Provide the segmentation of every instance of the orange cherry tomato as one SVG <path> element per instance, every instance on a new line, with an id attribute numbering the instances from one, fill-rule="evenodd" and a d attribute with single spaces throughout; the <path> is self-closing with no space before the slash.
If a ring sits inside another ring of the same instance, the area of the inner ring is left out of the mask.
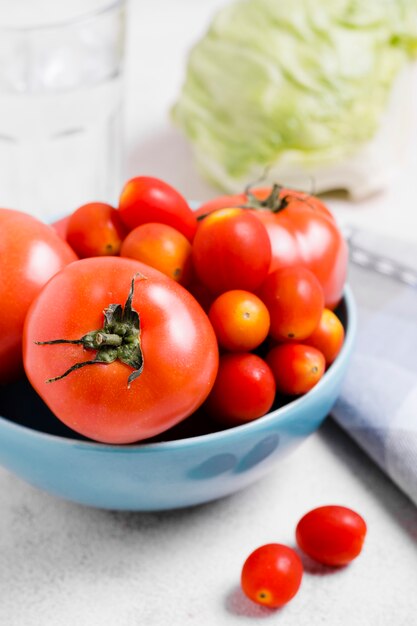
<path id="1" fill-rule="evenodd" d="M 316 385 L 323 375 L 325 370 L 325 359 L 322 353 L 317 349 L 307 345 L 291 343 L 286 343 L 274 347 L 267 355 L 266 360 L 273 373 L 276 384 L 277 391 L 287 395 L 301 395 L 306 393 Z"/>
<path id="2" fill-rule="evenodd" d="M 344 341 L 344 328 L 338 317 L 330 309 L 324 309 L 318 326 L 308 338 L 303 343 L 314 347 L 321 351 L 324 356 L 326 361 L 326 365 L 330 365 L 335 360 L 341 349 Z"/>
<path id="3" fill-rule="evenodd" d="M 250 351 L 256 348 L 264 341 L 268 334 L 270 323 L 270 318 L 268 310 L 264 303 L 253 293 L 243 290 L 233 290 L 222 293 L 212 304 L 209 311 L 209 318 L 212 323 L 219 345 L 227 350 L 234 351 Z"/>
<path id="4" fill-rule="evenodd" d="M 99 202 L 94 202 L 83 205 L 73 212 L 69 218 L 67 225 L 66 236 L 67 241 L 80 258 L 103 256 L 113 256 L 119 254 L 122 242 L 127 231 L 123 225 L 117 210 L 110 205 Z"/>
<path id="5" fill-rule="evenodd" d="M 269 269 L 271 258 L 271 246 L 265 226 L 252 215 L 243 209 L 232 208 L 217 211 L 212 213 L 200 222 L 193 243 L 193 263 L 198 279 L 217 295 L 225 291 L 236 289 L 241 289 L 252 291 L 258 288 L 266 277 Z"/>
<path id="6" fill-rule="evenodd" d="M 179 231 L 168 225 L 160 223 L 148 223 L 137 227 L 128 234 L 121 247 L 121 256 L 135 259 L 157 269 L 174 280 L 184 285 L 189 283 L 191 276 L 191 245 L 187 238 Z"/>
<path id="7" fill-rule="evenodd" d="M 299 341 L 308 338 L 319 324 L 324 306 L 324 297 L 322 288 L 316 276 L 309 269 L 297 266 L 281 269 L 269 274 L 259 291 L 259 295 L 268 308 L 271 318 L 270 335 L 278 341 L 295 340 Z"/>

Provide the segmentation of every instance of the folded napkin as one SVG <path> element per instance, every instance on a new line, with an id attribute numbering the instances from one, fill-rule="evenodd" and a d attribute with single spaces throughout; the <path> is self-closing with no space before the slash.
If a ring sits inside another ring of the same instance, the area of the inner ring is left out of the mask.
<path id="1" fill-rule="evenodd" d="M 358 307 L 358 334 L 354 354 L 341 395 L 332 413 L 333 417 L 410 498 L 417 504 L 417 247 L 361 231 L 351 231 L 348 235 L 351 253 L 350 275 L 349 279 Z"/>

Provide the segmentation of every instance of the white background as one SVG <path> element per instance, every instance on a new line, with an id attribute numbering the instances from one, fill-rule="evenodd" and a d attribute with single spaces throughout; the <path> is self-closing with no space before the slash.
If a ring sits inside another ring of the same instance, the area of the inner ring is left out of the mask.
<path id="1" fill-rule="evenodd" d="M 233 624 L 387 626 L 410 626 L 417 621 L 417 511 L 410 502 L 330 420 L 289 457 L 278 464 L 268 477 L 241 493 L 221 501 L 193 509 L 153 514 L 103 512 L 60 501 L 27 485 L 4 470 L 0 470 L 0 624 L 7 626 L 133 626 L 174 625 L 225 626 Z M 187 145 L 179 133 L 170 126 L 168 112 L 178 92 L 183 77 L 186 53 L 192 43 L 203 33 L 215 8 L 224 4 L 224 0 L 137 0 L 130 5 L 126 87 L 127 175 L 145 174 L 159 175 L 178 187 L 189 198 L 207 199 L 215 193 L 195 172 Z M 249 603 L 239 590 L 240 567 L 251 550 L 266 542 L 294 543 L 294 528 L 300 516 L 312 507 L 327 503 L 342 503 L 358 510 L 367 520 L 369 531 L 363 555 L 352 565 L 332 574 L 308 563 L 299 595 L 285 609 L 272 612 Z M 414 146 L 399 184 L 377 197 L 353 206 L 345 200 L 329 199 L 340 220 L 416 241 L 416 150 Z"/>

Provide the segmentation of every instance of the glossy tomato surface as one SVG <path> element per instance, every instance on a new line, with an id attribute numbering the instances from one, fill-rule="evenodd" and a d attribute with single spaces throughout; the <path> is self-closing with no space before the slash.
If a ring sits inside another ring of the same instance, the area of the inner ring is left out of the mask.
<path id="1" fill-rule="evenodd" d="M 214 294 L 219 294 L 232 289 L 241 289 L 252 291 L 259 287 L 268 274 L 271 258 L 271 248 L 267 232 L 263 225 L 250 214 L 243 210 L 236 208 L 220 210 L 211 214 L 200 222 L 193 242 L 192 256 L 194 269 L 199 280 Z"/>
<path id="2" fill-rule="evenodd" d="M 112 443 L 129 443 L 153 436 L 168 429 L 195 411 L 206 398 L 214 382 L 218 365 L 218 350 L 215 335 L 208 318 L 194 298 L 181 286 L 158 271 L 137 261 L 129 259 L 103 257 L 86 259 L 74 263 L 50 281 L 31 308 L 25 325 L 24 344 L 25 369 L 31 384 L 58 418 L 78 432 L 97 441 Z M 133 309 L 139 314 L 143 369 L 142 373 L 128 385 L 128 378 L 135 369 L 117 359 L 108 363 L 95 363 L 73 371 L 64 378 L 51 382 L 47 380 L 61 375 L 75 364 L 94 359 L 97 351 L 88 350 L 78 344 L 36 345 L 37 340 L 43 342 L 59 339 L 74 340 L 103 327 L 104 320 L 103 313 L 111 304 L 125 305 L 134 276 Z"/>
<path id="3" fill-rule="evenodd" d="M 128 228 L 132 229 L 142 224 L 153 222 L 164 223 L 180 231 L 191 242 L 197 229 L 197 222 L 195 214 L 191 209 L 185 199 L 177 190 L 167 183 L 157 178 L 146 176 L 139 176 L 129 180 L 125 185 L 121 193 L 119 201 L 119 209 L 120 217 Z"/>
<path id="4" fill-rule="evenodd" d="M 297 593 L 301 584 L 303 573 L 303 566 L 300 558 L 292 548 L 282 544 L 271 543 L 259 547 L 250 554 L 244 563 L 241 574 L 241 586 L 246 596 L 256 603 L 273 608 L 278 608 L 288 603 Z"/>
<path id="5" fill-rule="evenodd" d="M 317 197 L 301 192 L 282 188 L 279 193 L 279 197 L 273 208 L 261 207 L 250 209 L 266 227 L 271 242 L 272 256 L 270 271 L 284 267 L 300 264 L 310 269 L 318 278 L 323 288 L 326 307 L 333 309 L 340 302 L 347 273 L 348 252 L 347 245 L 332 215 L 325 205 Z M 222 208 L 250 204 L 251 196 L 247 194 L 222 196 L 206 203 L 199 207 L 197 214 L 201 216 Z M 251 194 L 260 201 L 265 200 L 271 192 L 271 188 L 252 189 Z M 285 203 L 280 206 L 279 201 L 285 198 Z"/>
<path id="6" fill-rule="evenodd" d="M 247 423 L 264 415 L 270 410 L 274 401 L 276 388 L 273 374 L 268 364 L 258 355 L 248 352 L 221 354 L 218 373 L 212 390 L 204 406 L 205 411 L 216 421 L 225 426 L 234 426 Z"/>
<path id="7" fill-rule="evenodd" d="M 77 258 L 69 245 L 62 240 L 50 226 L 25 213 L 8 209 L 0 209 L 0 334 L 1 338 L 0 349 L 0 384 L 13 381 L 23 373 L 21 347 L 24 320 L 29 306 L 46 282 L 57 272 Z"/>
<path id="8" fill-rule="evenodd" d="M 278 341 L 294 340 L 302 340 L 309 336 L 316 328 L 320 321 L 324 305 L 323 291 L 317 278 L 310 270 L 304 267 L 296 266 L 279 269 L 270 273 L 259 290 L 259 295 L 269 311 L 271 321 L 270 328 L 270 335 Z"/>
<path id="9" fill-rule="evenodd" d="M 122 242 L 127 233 L 127 230 L 121 220 L 119 213 L 115 208 L 108 204 L 100 202 L 93 202 L 81 206 L 70 215 L 66 229 L 66 239 L 80 258 L 96 256 L 107 256 L 119 254 Z M 55 225 L 55 229 L 60 228 Z"/>
<path id="10" fill-rule="evenodd" d="M 350 562 L 358 556 L 362 550 L 367 530 L 366 522 L 358 513 L 347 507 L 336 505 L 326 505 L 312 510 L 303 516 L 296 527 L 296 537 L 297 543 L 301 549 L 312 558 L 323 564 L 331 566 L 343 566 Z"/>

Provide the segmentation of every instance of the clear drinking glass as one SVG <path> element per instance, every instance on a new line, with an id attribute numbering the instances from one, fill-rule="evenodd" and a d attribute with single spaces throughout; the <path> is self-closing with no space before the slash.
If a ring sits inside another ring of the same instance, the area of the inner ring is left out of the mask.
<path id="1" fill-rule="evenodd" d="M 22 22 L 21 18 L 14 20 L 10 9 L 20 3 L 9 0 L 8 18 L 0 13 L 0 206 L 22 210 L 48 221 L 66 213 L 89 201 L 115 202 L 120 189 L 122 162 L 122 76 L 124 49 L 125 0 L 82 0 L 79 15 L 72 4 L 73 14 L 62 15 L 65 4 L 43 0 L 41 14 L 45 22 L 37 24 Z M 40 2 L 34 0 L 25 7 L 34 9 Z"/>

